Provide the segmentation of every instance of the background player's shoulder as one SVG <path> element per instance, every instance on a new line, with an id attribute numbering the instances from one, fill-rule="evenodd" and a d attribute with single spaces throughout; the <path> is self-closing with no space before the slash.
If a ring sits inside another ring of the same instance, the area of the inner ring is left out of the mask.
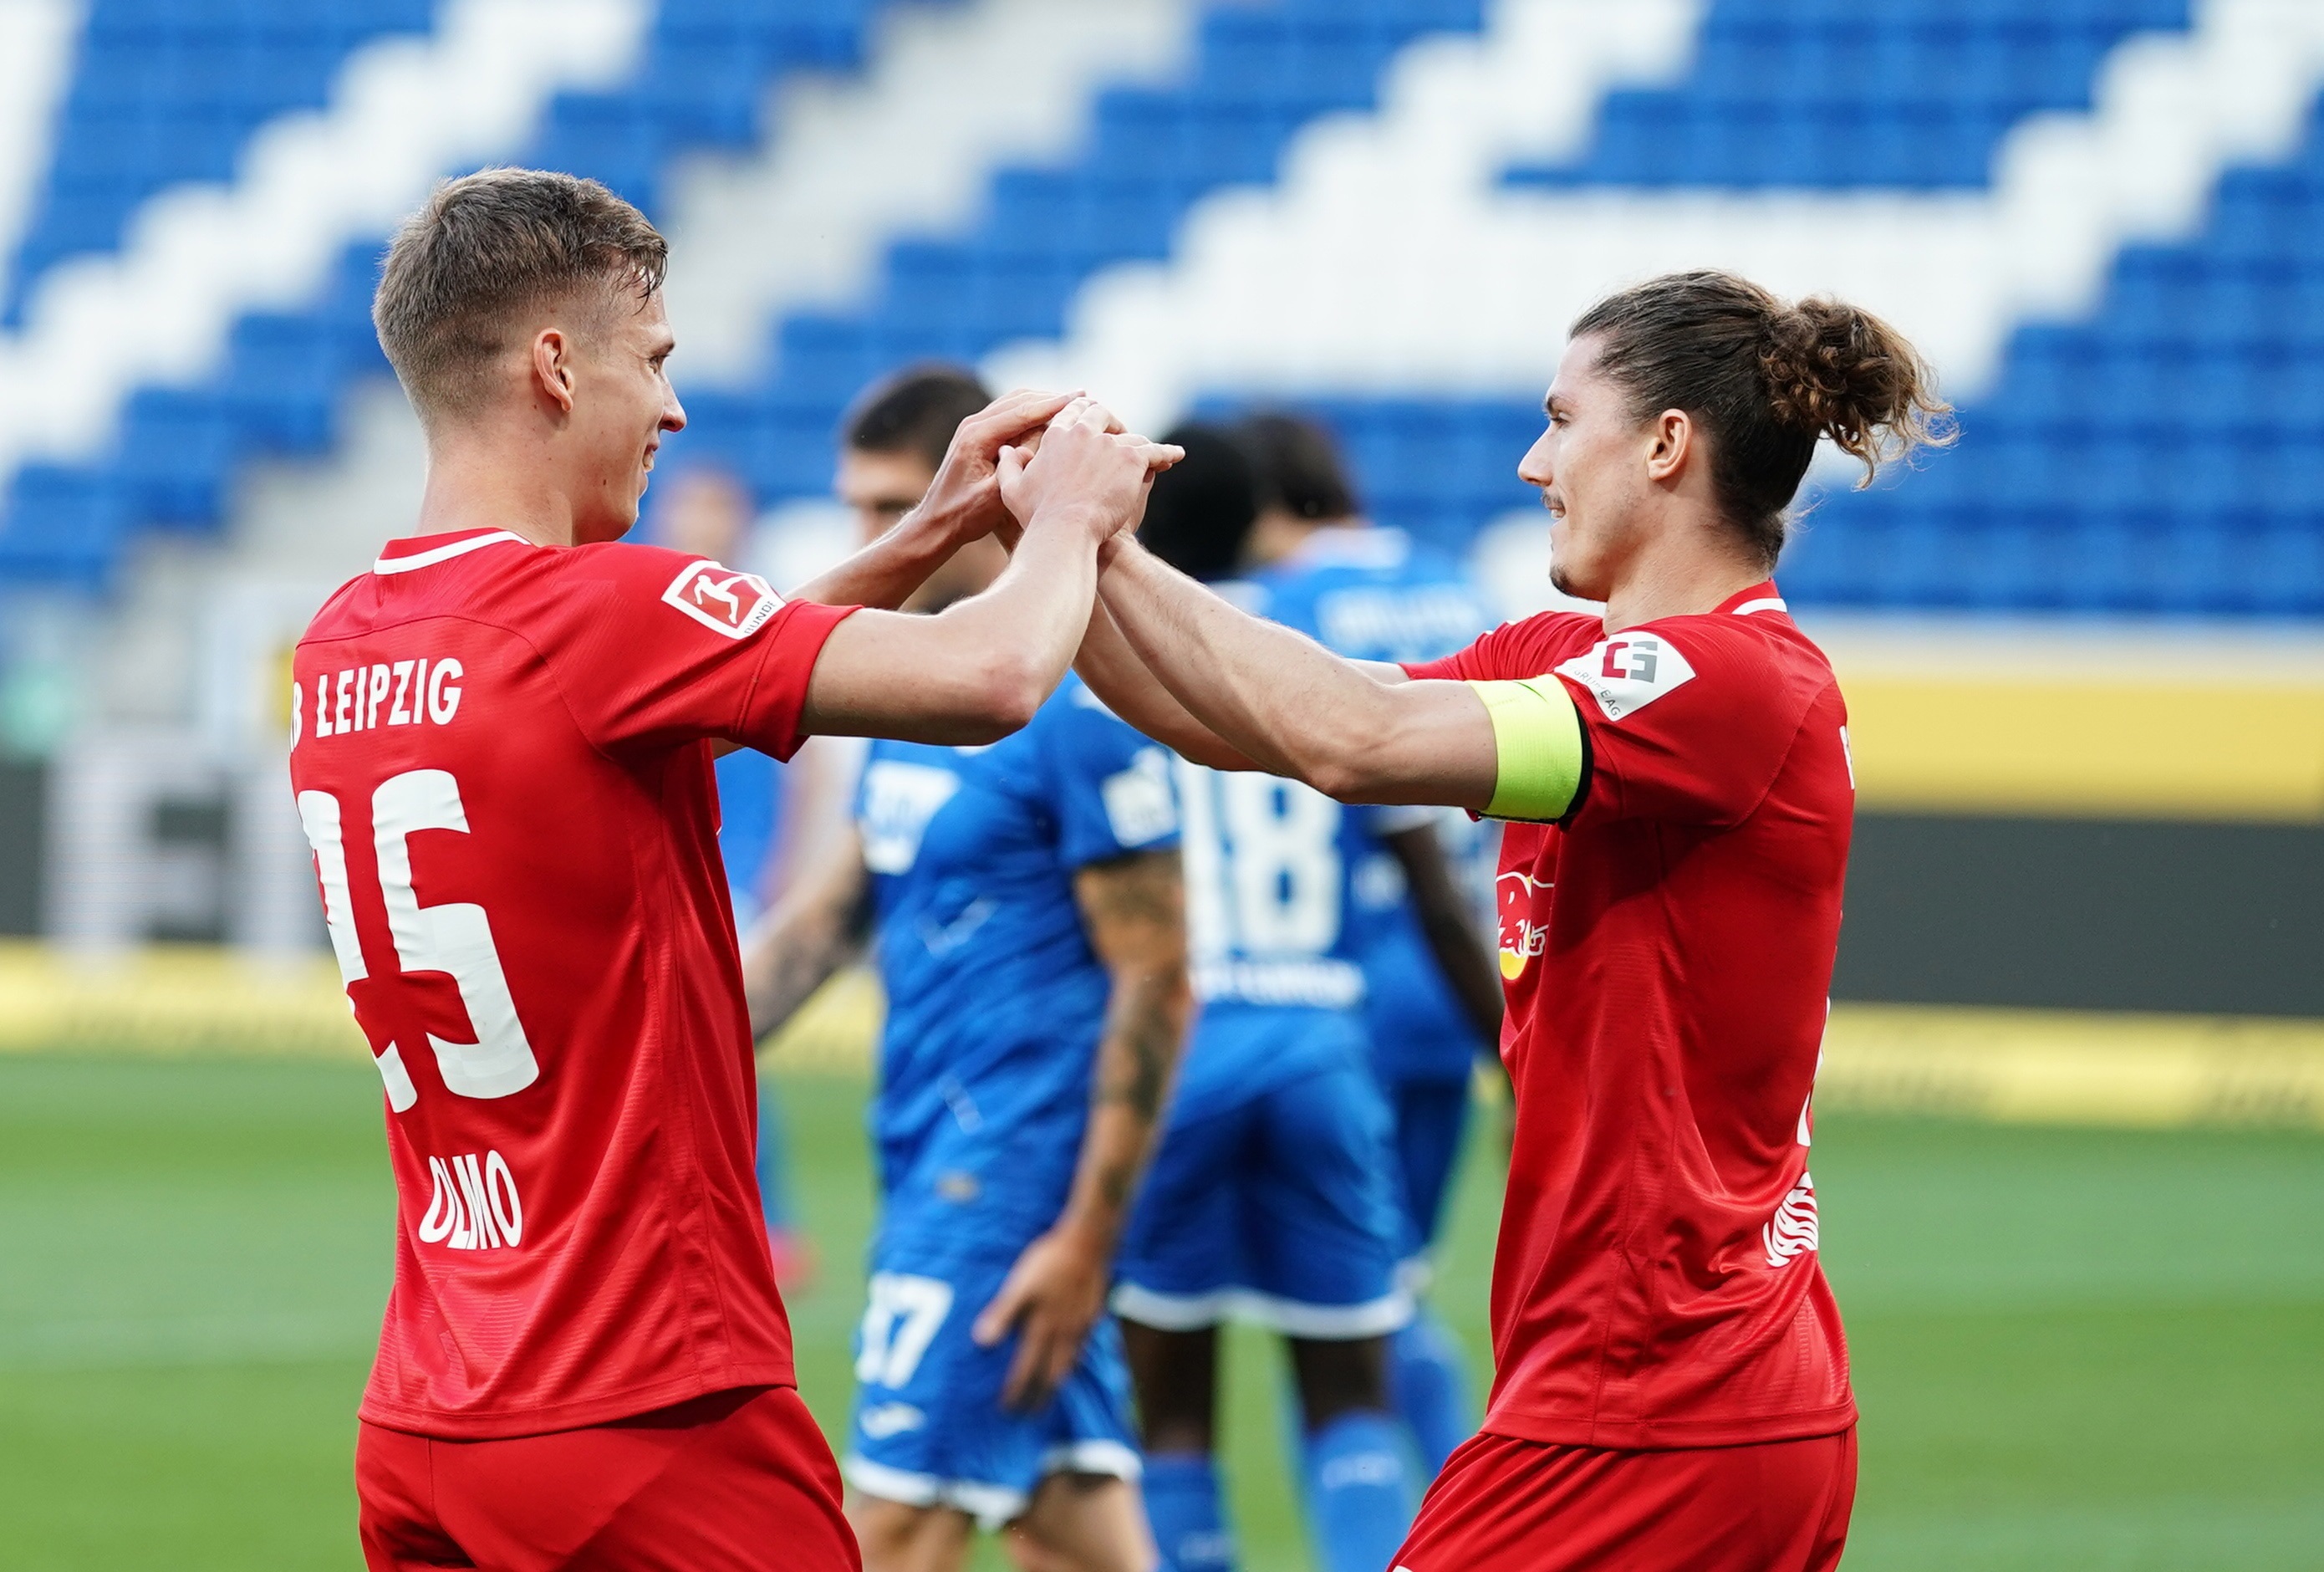
<path id="1" fill-rule="evenodd" d="M 1144 741 L 1143 735 L 1117 716 L 1078 675 L 1070 672 L 1036 714 L 1027 730 L 1053 746 L 1067 750 L 1099 748 L 1112 751 Z"/>

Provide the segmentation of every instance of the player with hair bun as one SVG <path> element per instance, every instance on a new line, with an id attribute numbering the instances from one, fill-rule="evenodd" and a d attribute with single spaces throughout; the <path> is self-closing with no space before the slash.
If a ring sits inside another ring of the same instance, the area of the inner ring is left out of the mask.
<path id="1" fill-rule="evenodd" d="M 1481 1433 L 1452 1456 L 1395 1561 L 1405 1572 L 1543 1572 L 1619 1566 L 1632 1572 L 1821 1572 L 1839 1561 L 1854 1493 L 1856 1415 L 1840 1317 L 1819 1263 L 1809 1109 L 1837 941 L 1854 796 L 1843 699 L 1827 661 L 1790 617 L 1770 576 L 1787 533 L 1786 512 L 1821 439 L 1876 470 L 1950 434 L 1926 364 L 1892 327 L 1842 301 L 1785 302 L 1742 279 L 1708 271 L 1662 277 L 1608 298 L 1578 319 L 1545 402 L 1548 428 L 1518 467 L 1550 511 L 1554 583 L 1606 606 L 1603 617 L 1555 611 L 1501 627 L 1450 658 L 1411 666 L 1356 662 L 1240 611 L 1120 536 L 1107 543 L 1102 604 L 1080 664 L 1118 713 L 1203 764 L 1296 777 L 1345 802 L 1447 804 L 1508 821 L 1498 874 L 1507 1012 L 1501 1043 L 1517 1115 L 1491 1305 L 1498 1373 Z"/>

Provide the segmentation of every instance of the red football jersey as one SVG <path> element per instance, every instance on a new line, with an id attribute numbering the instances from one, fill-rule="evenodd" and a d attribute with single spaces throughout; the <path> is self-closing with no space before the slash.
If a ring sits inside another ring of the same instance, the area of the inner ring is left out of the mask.
<path id="1" fill-rule="evenodd" d="M 852 610 L 783 601 L 761 579 L 672 551 L 626 544 L 540 549 L 504 531 L 477 531 L 399 541 L 319 611 L 295 653 L 291 780 L 316 861 L 330 940 L 383 1078 L 400 1216 L 394 1284 L 362 1417 L 379 1425 L 446 1438 L 504 1438 L 600 1423 L 732 1387 L 793 1382 L 789 1328 L 776 1290 L 753 1174 L 755 1090 L 737 947 L 719 854 L 711 738 L 789 754 L 812 667 L 830 630 Z"/>
<path id="2" fill-rule="evenodd" d="M 1592 766 L 1586 796 L 1563 828 L 1510 825 L 1499 866 L 1500 948 L 1508 1004 L 1502 1047 L 1517 1096 L 1515 1140 L 1492 1293 L 1497 1376 L 1484 1429 L 1520 1439 L 1620 1449 L 1716 1446 L 1835 1433 L 1855 1420 L 1841 1324 L 1819 1262 L 1808 1112 L 1835 955 L 1854 800 L 1844 706 L 1830 665 L 1764 583 L 1706 615 L 1667 617 L 1609 636 L 1597 617 L 1554 613 L 1505 626 L 1412 675 L 1479 680 L 1559 675 L 1582 715 Z"/>

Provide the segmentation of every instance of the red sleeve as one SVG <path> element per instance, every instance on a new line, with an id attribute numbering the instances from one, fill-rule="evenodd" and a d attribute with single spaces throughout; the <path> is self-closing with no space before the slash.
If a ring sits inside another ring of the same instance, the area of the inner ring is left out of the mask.
<path id="1" fill-rule="evenodd" d="M 1596 620 L 1571 613 L 1545 613 L 1490 630 L 1463 650 L 1432 661 L 1405 664 L 1404 670 L 1414 680 L 1492 680 L 1529 678 L 1544 674 L 1554 662 L 1557 649 L 1570 646 L 1574 624 Z"/>
<path id="2" fill-rule="evenodd" d="M 1821 686 L 1802 663 L 1784 660 L 1785 647 L 1742 617 L 1702 615 L 1602 636 L 1587 651 L 1555 665 L 1587 726 L 1591 763 L 1589 787 L 1573 822 L 1645 818 L 1727 826 L 1748 818 L 1771 789 Z"/>
<path id="3" fill-rule="evenodd" d="M 609 752 L 723 737 L 787 760 L 799 745 L 798 722 L 815 661 L 832 630 L 855 609 L 784 600 L 762 578 L 694 556 L 651 547 L 608 544 L 558 552 L 542 650 L 581 728 L 594 744 Z"/>

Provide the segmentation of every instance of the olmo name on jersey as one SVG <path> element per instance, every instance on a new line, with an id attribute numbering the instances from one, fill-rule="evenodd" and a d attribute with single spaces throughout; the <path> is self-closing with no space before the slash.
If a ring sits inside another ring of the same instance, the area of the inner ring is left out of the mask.
<path id="1" fill-rule="evenodd" d="M 525 1216 L 510 1166 L 497 1151 L 488 1151 L 480 1157 L 474 1153 L 427 1160 L 435 1184 L 429 1205 L 419 1228 L 419 1239 L 424 1244 L 443 1244 L 455 1250 L 482 1250 L 517 1246 L 521 1243 Z"/>

